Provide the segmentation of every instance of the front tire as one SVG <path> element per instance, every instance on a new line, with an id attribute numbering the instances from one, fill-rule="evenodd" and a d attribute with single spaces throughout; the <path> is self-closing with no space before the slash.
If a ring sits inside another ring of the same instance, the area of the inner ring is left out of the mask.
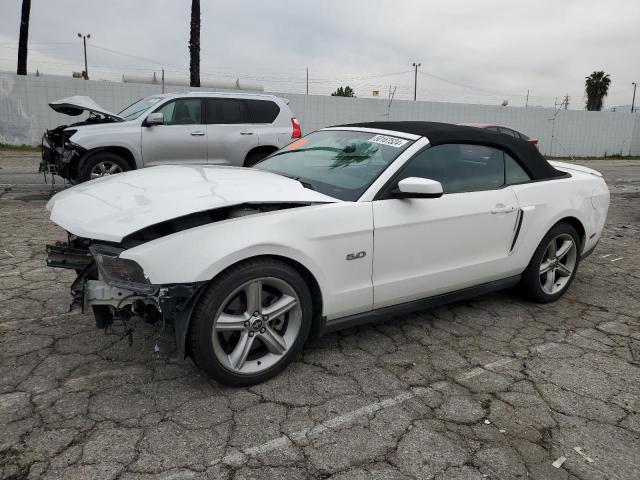
<path id="1" fill-rule="evenodd" d="M 95 320 L 96 328 L 100 329 L 104 329 L 113 323 L 114 317 L 113 313 L 110 307 L 106 305 L 93 305 L 92 308 Z"/>
<path id="2" fill-rule="evenodd" d="M 258 259 L 245 262 L 231 268 L 215 279 L 207 288 L 194 309 L 188 337 L 192 357 L 197 366 L 218 382 L 231 386 L 245 386 L 260 383 L 278 374 L 299 354 L 309 334 L 312 317 L 312 302 L 309 290 L 302 276 L 294 269 L 285 263 L 269 259 Z"/>
<path id="3" fill-rule="evenodd" d="M 526 296 L 539 303 L 547 303 L 555 301 L 563 295 L 569 287 L 575 277 L 579 264 L 580 238 L 574 227 L 567 223 L 559 223 L 550 230 L 540 243 L 522 277 L 521 286 Z"/>
<path id="4" fill-rule="evenodd" d="M 130 166 L 126 160 L 120 156 L 116 154 L 108 152 L 100 152 L 93 155 L 86 160 L 79 173 L 79 182 L 83 182 L 124 172 L 130 170 Z"/>

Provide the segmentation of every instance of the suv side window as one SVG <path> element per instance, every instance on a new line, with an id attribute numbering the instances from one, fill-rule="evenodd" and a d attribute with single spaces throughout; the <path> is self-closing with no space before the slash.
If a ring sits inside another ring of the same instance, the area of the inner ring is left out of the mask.
<path id="1" fill-rule="evenodd" d="M 267 100 L 256 100 L 250 99 L 245 101 L 248 108 L 251 123 L 255 123 L 270 124 L 274 122 L 280 112 L 280 107 L 275 102 Z"/>
<path id="2" fill-rule="evenodd" d="M 244 124 L 249 123 L 249 118 L 245 101 L 240 99 L 226 98 L 206 98 L 206 120 L 207 124 Z"/>
<path id="3" fill-rule="evenodd" d="M 202 103 L 201 99 L 193 98 L 185 98 L 183 99 L 178 99 L 167 103 L 160 107 L 156 112 L 163 112 L 165 123 L 167 125 L 178 125 L 201 124 L 202 123 Z"/>
<path id="4" fill-rule="evenodd" d="M 505 183 L 505 155 L 503 151 L 495 148 L 480 145 L 462 144 L 444 144 L 431 147 L 417 154 L 405 165 L 396 181 L 409 177 L 421 177 L 439 181 L 442 185 L 445 194 L 496 189 L 502 187 Z"/>

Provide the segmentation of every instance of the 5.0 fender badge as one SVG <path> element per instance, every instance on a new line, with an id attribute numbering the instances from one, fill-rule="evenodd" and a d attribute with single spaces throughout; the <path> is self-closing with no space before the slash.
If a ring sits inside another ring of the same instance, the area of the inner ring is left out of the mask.
<path id="1" fill-rule="evenodd" d="M 364 251 L 359 251 L 361 252 L 354 253 L 350 253 L 346 255 L 346 260 L 348 261 L 362 258 L 366 256 L 366 252 Z"/>

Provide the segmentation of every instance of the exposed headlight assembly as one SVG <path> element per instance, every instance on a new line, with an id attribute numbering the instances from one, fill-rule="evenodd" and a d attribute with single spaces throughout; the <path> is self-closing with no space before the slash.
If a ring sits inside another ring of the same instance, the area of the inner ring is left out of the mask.
<path id="1" fill-rule="evenodd" d="M 103 279 L 106 283 L 112 286 L 145 294 L 151 295 L 157 290 L 157 286 L 151 284 L 145 275 L 142 267 L 133 260 L 120 258 L 120 253 L 124 250 L 116 248 L 102 245 L 93 245 L 89 247 Z"/>

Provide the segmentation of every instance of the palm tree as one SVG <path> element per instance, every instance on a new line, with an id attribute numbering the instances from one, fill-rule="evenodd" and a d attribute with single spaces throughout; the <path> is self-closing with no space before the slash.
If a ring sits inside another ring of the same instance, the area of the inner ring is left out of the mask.
<path id="1" fill-rule="evenodd" d="M 189 43 L 190 59 L 190 86 L 195 87 L 200 87 L 200 27 L 201 23 L 200 10 L 200 0 L 192 0 L 191 7 L 190 39 Z"/>
<path id="2" fill-rule="evenodd" d="M 585 78 L 585 91 L 587 98 L 586 109 L 590 111 L 598 111 L 602 110 L 604 97 L 607 96 L 611 80 L 608 74 L 603 71 L 594 71 L 591 75 Z"/>
<path id="3" fill-rule="evenodd" d="M 22 0 L 22 8 L 20 28 L 19 37 L 18 54 L 17 75 L 27 75 L 27 64 L 28 42 L 29 19 L 30 15 L 31 0 Z"/>

